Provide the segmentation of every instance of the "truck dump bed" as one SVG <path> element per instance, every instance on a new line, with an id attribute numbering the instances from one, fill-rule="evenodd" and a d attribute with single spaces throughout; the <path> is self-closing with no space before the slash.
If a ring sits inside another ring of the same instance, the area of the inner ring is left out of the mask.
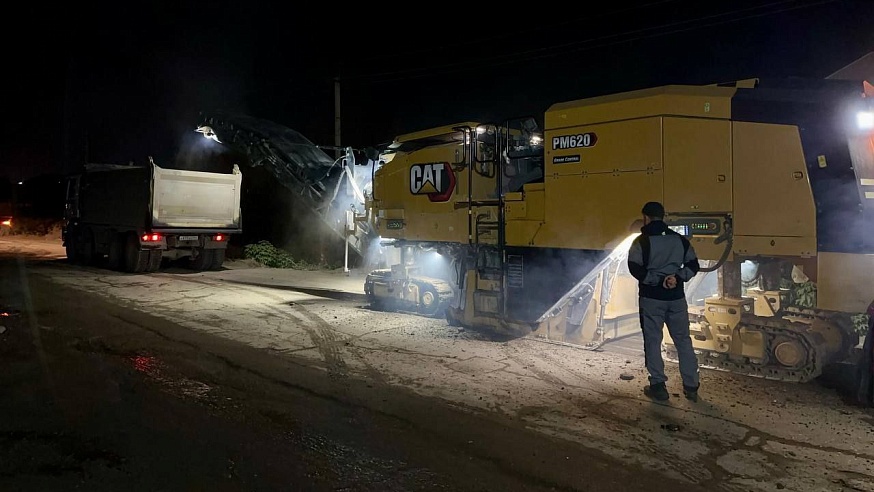
<path id="1" fill-rule="evenodd" d="M 163 169 L 155 164 L 152 179 L 152 226 L 154 230 L 169 229 L 208 229 L 241 230 L 240 208 L 241 174 L 227 174 L 169 169 Z"/>
<path id="2" fill-rule="evenodd" d="M 90 165 L 82 177 L 77 206 L 82 221 L 90 224 L 162 232 L 180 232 L 187 231 L 236 233 L 241 231 L 240 200 L 242 175 L 171 169 L 166 169 L 153 164 L 144 167 L 105 165 Z M 74 197 L 68 196 L 68 201 Z"/>

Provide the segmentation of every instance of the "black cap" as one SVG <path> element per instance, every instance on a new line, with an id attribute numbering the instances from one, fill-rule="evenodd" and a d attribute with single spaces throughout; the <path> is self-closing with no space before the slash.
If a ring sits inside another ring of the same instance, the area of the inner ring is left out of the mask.
<path id="1" fill-rule="evenodd" d="M 662 204 L 658 202 L 652 201 L 645 204 L 642 209 L 642 213 L 648 217 L 661 219 L 664 218 L 665 210 Z"/>

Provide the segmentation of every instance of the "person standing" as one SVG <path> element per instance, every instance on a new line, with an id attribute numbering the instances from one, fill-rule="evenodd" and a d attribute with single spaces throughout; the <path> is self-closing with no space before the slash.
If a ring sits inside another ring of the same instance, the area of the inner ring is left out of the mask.
<path id="1" fill-rule="evenodd" d="M 700 266 L 694 249 L 687 238 L 670 229 L 664 222 L 665 210 L 660 202 L 647 202 L 642 209 L 644 225 L 639 236 L 632 242 L 627 259 L 629 272 L 638 280 L 640 322 L 644 340 L 645 365 L 649 375 L 649 384 L 643 391 L 648 397 L 661 401 L 669 400 L 661 348 L 665 323 L 677 351 L 685 398 L 694 402 L 698 400 L 699 379 L 698 362 L 691 341 L 688 308 L 683 285 L 699 272 Z"/>

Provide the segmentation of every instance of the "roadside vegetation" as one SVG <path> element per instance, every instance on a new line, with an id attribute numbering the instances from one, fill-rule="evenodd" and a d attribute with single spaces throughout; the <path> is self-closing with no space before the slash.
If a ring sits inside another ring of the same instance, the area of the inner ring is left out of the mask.
<path id="1" fill-rule="evenodd" d="M 273 268 L 284 268 L 300 270 L 317 270 L 333 268 L 333 266 L 327 265 L 320 265 L 304 259 L 296 259 L 291 254 L 284 250 L 275 246 L 267 240 L 262 240 L 256 243 L 245 245 L 243 249 L 243 254 L 244 258 L 253 260 L 266 267 Z"/>
<path id="2" fill-rule="evenodd" d="M 0 226 L 0 235 L 33 236 L 43 237 L 49 239 L 60 239 L 63 221 L 56 219 L 30 218 L 28 217 L 11 217 L 11 222 L 9 226 Z"/>

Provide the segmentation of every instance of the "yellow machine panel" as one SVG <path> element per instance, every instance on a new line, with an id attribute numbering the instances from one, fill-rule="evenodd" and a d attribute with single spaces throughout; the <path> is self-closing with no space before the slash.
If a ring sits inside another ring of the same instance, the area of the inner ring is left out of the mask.
<path id="1" fill-rule="evenodd" d="M 662 140 L 661 117 L 648 118 L 564 128 L 559 131 L 547 131 L 545 135 L 546 148 L 545 176 L 557 175 L 561 176 L 655 169 L 662 168 Z M 628 145 L 633 141 L 635 145 Z"/>
<path id="2" fill-rule="evenodd" d="M 523 193 L 518 194 L 517 199 L 509 200 L 505 203 L 505 214 L 506 226 L 505 231 L 507 244 L 526 246 L 533 246 L 538 235 L 542 229 L 545 219 L 545 198 L 543 182 L 525 185 Z"/>
<path id="3" fill-rule="evenodd" d="M 731 118 L 731 99 L 737 89 L 731 87 L 670 85 L 666 86 L 554 104 L 546 111 L 544 123 L 547 129 L 555 130 L 582 125 L 666 115 L 727 119 Z"/>
<path id="4" fill-rule="evenodd" d="M 459 143 L 451 142 L 425 148 L 394 159 L 391 166 L 386 166 L 376 171 L 379 178 L 374 181 L 374 204 L 379 210 L 376 219 L 377 230 L 383 238 L 455 242 L 467 240 L 469 234 L 467 209 L 456 205 L 467 202 L 471 187 L 469 174 L 457 172 L 454 168 L 463 158 L 464 147 L 461 142 L 463 138 L 459 132 L 455 132 Z M 491 181 L 476 174 L 473 180 L 472 196 L 476 198 L 495 196 L 494 186 Z"/>
<path id="5" fill-rule="evenodd" d="M 874 254 L 819 253 L 818 258 L 817 308 L 847 312 L 864 312 L 874 296 Z"/>
<path id="6" fill-rule="evenodd" d="M 797 127 L 743 122 L 733 122 L 734 181 L 734 232 L 736 236 L 755 236 L 768 238 L 793 237 L 816 238 L 816 211 L 800 139 Z"/>
<path id="7" fill-rule="evenodd" d="M 662 171 L 652 171 L 635 171 L 551 177 L 547 176 L 545 180 L 546 192 L 545 196 L 546 220 L 543 228 L 534 241 L 534 246 L 598 250 L 608 249 L 629 235 L 632 221 L 640 215 L 641 203 L 651 200 L 662 201 Z"/>
<path id="8" fill-rule="evenodd" d="M 727 212 L 732 210 L 732 167 L 731 122 L 727 120 L 717 120 L 698 118 L 679 118 L 665 117 L 664 122 L 664 205 L 666 209 L 675 212 L 699 213 L 704 212 Z"/>

